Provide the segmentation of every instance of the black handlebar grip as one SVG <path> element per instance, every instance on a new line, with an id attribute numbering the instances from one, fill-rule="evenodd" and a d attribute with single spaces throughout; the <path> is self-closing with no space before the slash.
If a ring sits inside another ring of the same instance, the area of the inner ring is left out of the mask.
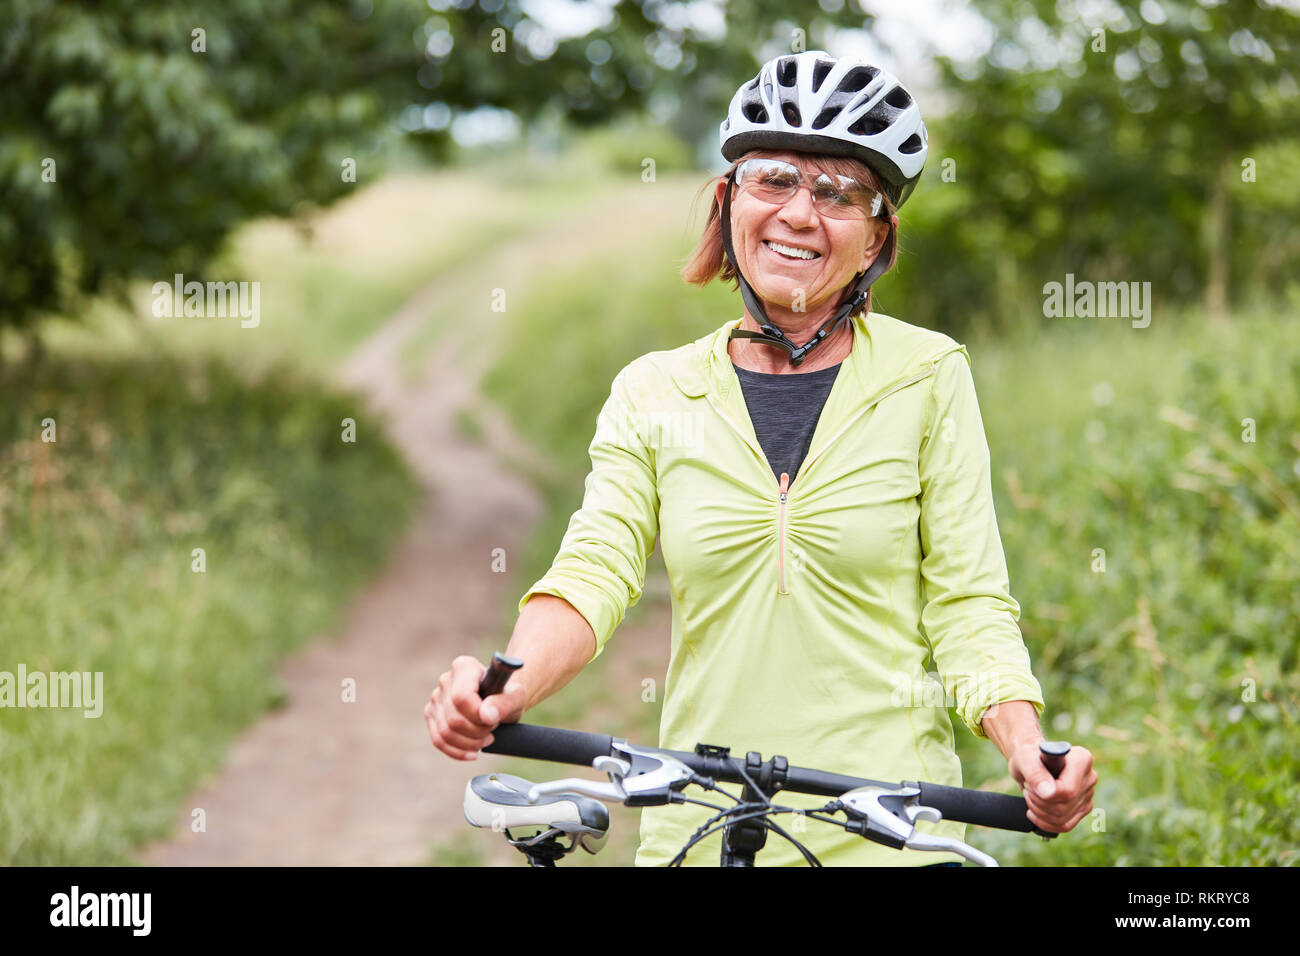
<path id="1" fill-rule="evenodd" d="M 944 819 L 982 826 L 1022 832 L 1038 832 L 1026 814 L 1026 804 L 1024 798 L 1002 793 L 978 791 L 922 782 L 916 785 L 920 790 L 919 803 L 939 810 Z"/>
<path id="2" fill-rule="evenodd" d="M 489 696 L 501 693 L 504 689 L 511 675 L 525 663 L 520 659 L 506 656 L 495 651 L 492 661 L 480 680 L 478 691 L 479 699 L 485 699 Z"/>
<path id="3" fill-rule="evenodd" d="M 482 752 L 591 767 L 596 757 L 611 755 L 613 742 L 612 736 L 527 724 L 501 724 L 493 732 L 494 739 L 492 744 L 483 748 Z"/>
<path id="4" fill-rule="evenodd" d="M 1072 746 L 1067 742 L 1061 741 L 1042 741 L 1039 746 L 1041 760 L 1044 766 L 1053 777 L 1058 778 L 1065 767 L 1066 757 Z"/>

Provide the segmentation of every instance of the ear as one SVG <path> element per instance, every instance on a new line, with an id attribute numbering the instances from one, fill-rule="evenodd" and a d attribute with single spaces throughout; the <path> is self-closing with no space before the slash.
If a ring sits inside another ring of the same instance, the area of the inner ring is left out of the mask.
<path id="1" fill-rule="evenodd" d="M 720 209 L 721 208 L 728 182 L 728 177 L 725 175 L 721 175 L 718 180 L 715 187 L 715 199 Z"/>
<path id="2" fill-rule="evenodd" d="M 890 226 L 880 219 L 876 218 L 871 220 L 876 232 L 874 237 L 869 243 L 864 252 L 859 273 L 865 272 L 872 264 L 880 253 L 889 233 Z M 891 216 L 890 221 L 896 232 L 897 229 L 897 216 Z"/>

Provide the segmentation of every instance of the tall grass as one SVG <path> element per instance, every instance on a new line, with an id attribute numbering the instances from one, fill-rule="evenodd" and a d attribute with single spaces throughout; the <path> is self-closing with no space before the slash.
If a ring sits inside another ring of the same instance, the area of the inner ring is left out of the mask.
<path id="1" fill-rule="evenodd" d="M 179 800 L 212 765 L 237 730 L 282 698 L 273 667 L 282 654 L 335 625 L 344 600 L 371 574 L 409 514 L 414 488 L 406 468 L 353 397 L 322 392 L 318 384 L 282 367 L 264 381 L 250 382 L 219 361 L 179 364 L 167 359 L 96 361 L 58 358 L 45 366 L 17 366 L 4 374 L 0 424 L 0 658 L 1 670 L 103 672 L 103 714 L 89 719 L 79 710 L 6 709 L 0 717 L 0 860 L 10 864 L 121 864 L 143 840 L 168 832 Z M 345 444 L 339 423 L 356 418 L 362 440 Z"/>

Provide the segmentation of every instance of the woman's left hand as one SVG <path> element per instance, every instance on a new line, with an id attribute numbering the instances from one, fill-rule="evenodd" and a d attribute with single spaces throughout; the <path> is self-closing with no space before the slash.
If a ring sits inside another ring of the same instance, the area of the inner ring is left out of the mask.
<path id="1" fill-rule="evenodd" d="M 1092 810 L 1092 799 L 1098 776 L 1093 769 L 1092 755 L 1086 748 L 1073 746 L 1065 757 L 1065 766 L 1058 778 L 1054 778 L 1042 763 L 1038 741 L 1018 745 L 1012 752 L 1008 765 L 1010 773 L 1021 787 L 1025 797 L 1030 821 L 1041 830 L 1060 833 L 1069 832 Z"/>

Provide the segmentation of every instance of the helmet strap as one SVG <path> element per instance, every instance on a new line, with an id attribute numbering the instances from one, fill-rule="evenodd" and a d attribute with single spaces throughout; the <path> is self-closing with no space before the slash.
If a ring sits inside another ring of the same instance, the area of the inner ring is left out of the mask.
<path id="1" fill-rule="evenodd" d="M 832 334 L 844 320 L 859 310 L 867 299 L 870 287 L 887 269 L 893 257 L 896 234 L 892 218 L 889 222 L 889 232 L 880 251 L 871 265 L 846 292 L 845 299 L 830 319 L 803 345 L 797 345 L 770 321 L 759 298 L 741 271 L 735 256 L 730 227 L 730 203 L 735 174 L 734 169 L 729 176 L 722 203 L 720 224 L 724 250 L 738 278 L 742 298 L 749 313 L 760 326 L 760 332 L 736 328 L 730 334 L 730 339 L 741 338 L 785 348 L 792 366 L 798 367 L 811 351 Z"/>

